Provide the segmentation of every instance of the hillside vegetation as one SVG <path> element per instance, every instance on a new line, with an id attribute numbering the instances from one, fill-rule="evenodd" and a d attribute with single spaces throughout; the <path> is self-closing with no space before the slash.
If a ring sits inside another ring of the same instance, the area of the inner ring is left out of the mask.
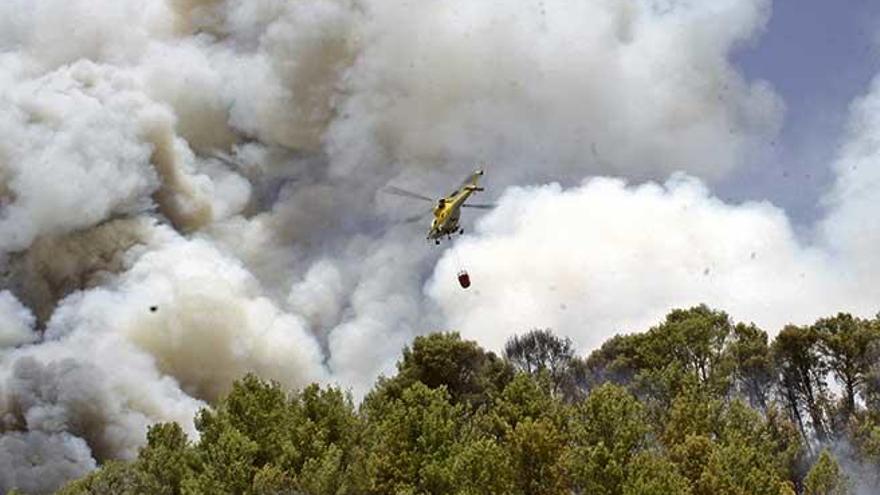
<path id="1" fill-rule="evenodd" d="M 577 356 L 571 342 L 543 329 L 511 338 L 500 357 L 450 332 L 417 337 L 403 352 L 396 376 L 380 379 L 358 407 L 343 390 L 315 385 L 293 392 L 251 374 L 238 380 L 225 398 L 196 417 L 199 440 L 189 439 L 176 423 L 157 424 L 149 429 L 146 445 L 133 462 L 111 462 L 61 490 L 62 494 L 168 494 L 225 493 L 250 494 L 462 494 L 721 495 L 846 494 L 880 486 L 880 319 L 862 320 L 842 313 L 807 326 L 787 326 L 773 339 L 754 325 L 734 324 L 726 314 L 703 306 L 671 312 L 661 324 L 643 333 L 615 336 L 586 358 Z"/>

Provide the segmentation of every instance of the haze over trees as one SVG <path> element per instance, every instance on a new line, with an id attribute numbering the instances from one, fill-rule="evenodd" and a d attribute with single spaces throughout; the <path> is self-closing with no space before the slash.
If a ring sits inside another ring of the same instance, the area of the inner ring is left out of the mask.
<path id="1" fill-rule="evenodd" d="M 403 352 L 396 375 L 380 379 L 359 406 L 341 389 L 314 385 L 293 392 L 251 374 L 240 379 L 220 402 L 196 416 L 199 439 L 188 438 L 176 423 L 155 424 L 147 433 L 147 444 L 132 462 L 112 462 L 61 489 L 60 494 L 165 494 L 226 493 L 259 494 L 443 494 L 740 495 L 843 495 L 880 484 L 880 321 L 839 314 L 806 326 L 787 326 L 772 341 L 759 327 L 732 322 L 725 313 L 700 306 L 671 312 L 663 322 L 643 333 L 615 336 L 585 358 L 577 355 L 571 342 L 541 328 L 510 339 L 501 357 L 453 333 L 436 333 L 416 338 Z"/>

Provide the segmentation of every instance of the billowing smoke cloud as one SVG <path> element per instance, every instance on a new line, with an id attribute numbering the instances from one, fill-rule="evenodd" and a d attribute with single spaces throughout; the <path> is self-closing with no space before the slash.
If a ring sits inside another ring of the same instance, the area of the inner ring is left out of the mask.
<path id="1" fill-rule="evenodd" d="M 0 348 L 8 348 L 32 342 L 37 339 L 33 328 L 35 321 L 33 314 L 8 290 L 0 291 Z"/>
<path id="2" fill-rule="evenodd" d="M 59 486 L 69 480 L 84 476 L 97 465 L 91 457 L 88 445 L 82 439 L 65 433 L 50 435 L 40 432 L 18 432 L 5 434 L 0 440 L 0 469 L 5 474 L 0 480 L 0 490 L 6 492 L 16 488 L 27 493 L 38 493 L 46 490 L 46 487 Z"/>
<path id="3" fill-rule="evenodd" d="M 796 238 L 784 212 L 767 203 L 726 204 L 711 196 L 706 187 L 695 179 L 678 176 L 661 185 L 628 186 L 621 180 L 593 179 L 567 191 L 556 185 L 509 190 L 501 199 L 499 208 L 478 223 L 476 235 L 457 244 L 454 252 L 441 259 L 427 292 L 440 302 L 450 326 L 494 348 L 501 348 L 513 330 L 549 327 L 571 337 L 588 350 L 601 344 L 610 334 L 644 330 L 661 319 L 672 307 L 687 307 L 703 303 L 728 310 L 735 319 L 755 322 L 773 332 L 792 320 L 807 321 L 844 309 L 871 310 L 870 300 L 849 289 L 824 250 L 803 246 Z M 465 292 L 449 283 L 462 262 L 470 271 L 475 290 Z"/>
<path id="4" fill-rule="evenodd" d="M 821 235 L 839 259 L 851 266 L 853 275 L 860 277 L 866 282 L 863 288 L 876 298 L 880 293 L 880 287 L 868 281 L 880 274 L 880 253 L 876 248 L 880 242 L 880 217 L 870 213 L 880 200 L 880 113 L 880 79 L 875 79 L 870 92 L 851 105 L 851 116 L 847 139 L 833 168 L 836 173 L 837 181 L 825 198 L 825 203 L 831 212 L 820 225 Z"/>
<path id="5" fill-rule="evenodd" d="M 153 117 L 149 103 L 142 94 L 134 90 L 130 81 L 113 69 L 97 67 L 87 62 L 71 65 L 39 78 L 25 81 L 4 92 L 0 104 L 3 108 L 0 130 L 6 138 L 0 146 L 0 157 L 3 161 L 6 203 L 0 225 L 0 251 L 17 251 L 29 246 L 37 236 L 55 234 L 93 225 L 114 213 L 137 206 L 138 199 L 147 196 L 160 185 L 155 173 L 148 167 L 151 146 L 139 136 L 140 127 Z"/>
<path id="6" fill-rule="evenodd" d="M 769 11 L 769 1 L 723 1 L 711 3 L 597 0 L 589 2 L 554 0 L 509 4 L 461 1 L 425 5 L 405 2 L 370 2 L 362 33 L 365 44 L 347 82 L 353 94 L 345 102 L 329 137 L 337 173 L 349 173 L 374 155 L 388 160 L 433 165 L 483 160 L 494 162 L 514 179 L 545 180 L 564 176 L 581 178 L 585 172 L 621 173 L 641 179 L 683 170 L 716 179 L 743 160 L 745 147 L 773 135 L 779 123 L 781 104 L 765 84 L 748 84 L 731 68 L 726 57 L 732 46 L 751 37 L 762 25 Z M 363 140 L 364 130 L 377 139 Z"/>
<path id="7" fill-rule="evenodd" d="M 808 239 L 798 239 L 784 212 L 768 203 L 727 204 L 712 196 L 704 184 L 693 178 L 674 176 L 664 184 L 628 185 L 621 180 L 591 179 L 570 190 L 556 185 L 511 189 L 501 198 L 499 208 L 478 222 L 476 236 L 461 241 L 454 252 L 443 257 L 426 291 L 439 302 L 452 327 L 495 348 L 501 348 L 513 328 L 551 327 L 573 338 L 587 350 L 600 344 L 610 333 L 638 331 L 661 319 L 670 308 L 706 303 L 729 311 L 734 318 L 754 322 L 773 332 L 790 322 L 806 323 L 841 310 L 872 317 L 880 308 L 880 290 L 874 282 L 880 273 L 880 222 L 870 213 L 880 198 L 880 121 L 877 117 L 880 103 L 880 85 L 875 81 L 869 93 L 852 104 L 849 132 L 832 167 L 838 179 L 823 201 L 828 212 Z M 464 261 L 480 284 L 473 292 L 461 292 L 448 283 Z"/>
<path id="8" fill-rule="evenodd" d="M 60 300 L 74 291 L 96 287 L 110 280 L 114 273 L 124 269 L 124 254 L 127 249 L 146 241 L 146 234 L 150 221 L 143 218 L 110 220 L 92 228 L 63 235 L 42 237 L 31 245 L 28 250 L 11 255 L 8 261 L 3 285 L 9 287 L 23 298 L 21 302 L 32 311 L 41 325 L 46 323 Z"/>
<path id="9" fill-rule="evenodd" d="M 495 350 L 513 333 L 546 326 L 575 338 L 585 351 L 615 331 L 643 330 L 674 306 L 706 302 L 773 329 L 783 323 L 839 310 L 870 311 L 872 290 L 864 290 L 879 262 L 871 249 L 880 230 L 861 226 L 876 193 L 874 94 L 855 105 L 852 135 L 835 166 L 840 179 L 828 198 L 830 213 L 810 240 L 796 238 L 784 212 L 768 203 L 727 204 L 714 197 L 710 187 L 775 136 L 784 106 L 765 83 L 745 80 L 728 62 L 729 51 L 760 33 L 770 11 L 769 0 L 694 2 L 639 0 L 496 2 L 456 0 L 428 5 L 384 0 L 119 0 L 109 1 L 9 0 L 0 5 L 0 340 L 0 487 L 44 493 L 112 458 L 133 458 L 150 423 L 177 420 L 193 435 L 192 414 L 224 394 L 235 378 L 250 370 L 294 388 L 313 381 L 337 383 L 361 395 L 380 373 L 391 372 L 403 344 L 430 330 L 457 330 Z M 376 193 L 389 182 L 431 194 L 445 193 L 479 162 L 486 163 L 490 194 L 505 192 L 492 212 L 450 252 L 424 244 L 422 226 L 400 222 L 428 205 Z M 460 264 L 470 270 L 474 284 L 466 293 L 454 283 Z"/>
<path id="10" fill-rule="evenodd" d="M 585 349 L 595 348 L 612 333 L 639 331 L 660 320 L 669 309 L 704 303 L 727 310 L 735 319 L 753 321 L 774 333 L 786 323 L 806 323 L 841 310 L 872 317 L 880 308 L 880 289 L 874 281 L 880 273 L 880 221 L 870 213 L 880 199 L 880 84 L 875 80 L 869 93 L 852 104 L 849 130 L 832 168 L 838 179 L 823 201 L 827 213 L 807 239 L 798 239 L 784 212 L 766 202 L 730 205 L 714 197 L 700 180 L 675 175 L 664 184 L 628 185 L 623 180 L 589 179 L 576 188 L 564 189 L 557 184 L 508 190 L 497 209 L 478 223 L 476 235 L 458 242 L 455 251 L 443 256 L 427 288 L 428 294 L 439 301 L 447 321 L 468 336 L 500 349 L 513 328 L 550 327 L 577 340 Z M 479 283 L 475 291 L 461 292 L 449 283 L 464 262 Z"/>

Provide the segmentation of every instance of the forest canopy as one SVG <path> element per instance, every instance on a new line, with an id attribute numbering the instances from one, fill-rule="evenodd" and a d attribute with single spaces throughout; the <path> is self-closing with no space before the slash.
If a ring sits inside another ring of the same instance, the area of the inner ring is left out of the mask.
<path id="1" fill-rule="evenodd" d="M 500 357 L 453 333 L 434 333 L 416 338 L 402 353 L 395 376 L 381 378 L 358 406 L 344 390 L 315 384 L 292 392 L 252 374 L 242 377 L 222 399 L 196 416 L 197 439 L 188 437 L 177 423 L 158 423 L 149 429 L 144 447 L 134 461 L 112 461 L 60 490 L 61 494 L 169 494 L 222 493 L 261 494 L 546 494 L 643 495 L 796 494 L 823 495 L 861 493 L 880 484 L 880 321 L 839 314 L 805 326 L 786 326 L 774 339 L 752 324 L 735 323 L 723 312 L 702 306 L 670 312 L 663 322 L 645 332 L 614 336 L 588 356 L 579 356 L 572 342 L 541 328 L 510 338 Z"/>

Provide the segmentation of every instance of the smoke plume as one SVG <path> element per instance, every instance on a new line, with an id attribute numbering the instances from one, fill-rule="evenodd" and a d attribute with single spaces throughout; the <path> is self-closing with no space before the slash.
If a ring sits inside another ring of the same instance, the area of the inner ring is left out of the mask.
<path id="1" fill-rule="evenodd" d="M 880 226 L 868 213 L 877 202 L 878 86 L 853 106 L 852 127 L 833 169 L 839 178 L 825 200 L 827 215 L 806 238 L 797 236 L 784 211 L 765 201 L 731 204 L 718 199 L 712 187 L 773 140 L 782 122 L 785 105 L 766 82 L 745 79 L 729 61 L 731 50 L 757 39 L 770 13 L 770 0 L 665 1 L 637 0 L 498 2 L 455 0 L 432 4 L 371 0 L 6 0 L 0 4 L 0 289 L 0 488 L 45 493 L 109 460 L 135 457 L 149 424 L 175 420 L 193 435 L 193 414 L 227 392 L 233 380 L 249 370 L 293 388 L 315 381 L 338 384 L 361 396 L 380 373 L 390 373 L 402 347 L 419 333 L 454 329 L 496 351 L 509 335 L 536 327 L 552 327 L 587 351 L 615 332 L 643 330 L 673 307 L 705 302 L 775 332 L 784 322 L 805 322 L 837 310 L 874 314 Z M 446 194 L 480 163 L 487 169 L 485 195 L 499 207 L 476 221 L 467 210 L 462 240 L 437 248 L 424 242 L 424 225 L 402 221 L 430 206 L 378 192 L 391 183 L 432 195 Z M 463 292 L 454 280 L 461 266 L 470 271 L 474 286 Z"/>

